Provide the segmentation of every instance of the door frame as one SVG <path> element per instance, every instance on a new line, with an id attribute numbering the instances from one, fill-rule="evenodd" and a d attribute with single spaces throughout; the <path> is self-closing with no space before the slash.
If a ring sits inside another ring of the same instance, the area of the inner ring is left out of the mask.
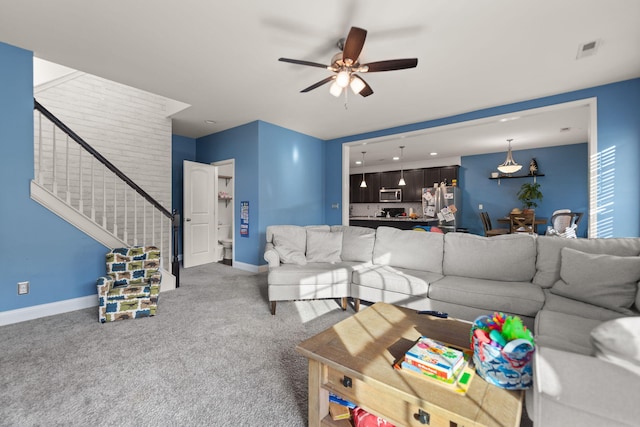
<path id="1" fill-rule="evenodd" d="M 236 178 L 235 169 L 235 158 L 232 158 L 210 163 L 213 166 L 219 167 L 231 164 L 232 169 L 231 194 L 232 197 L 231 202 L 231 214 L 232 222 L 231 226 L 232 246 L 232 265 L 235 264 L 236 254 L 236 244 L 235 230 L 236 226 L 235 207 L 235 182 Z M 216 221 L 219 219 L 216 217 Z"/>

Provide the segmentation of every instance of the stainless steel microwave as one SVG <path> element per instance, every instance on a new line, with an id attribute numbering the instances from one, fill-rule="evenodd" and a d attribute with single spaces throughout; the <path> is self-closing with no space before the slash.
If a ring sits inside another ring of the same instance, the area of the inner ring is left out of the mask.
<path id="1" fill-rule="evenodd" d="M 381 188 L 379 191 L 379 202 L 402 202 L 402 189 L 397 189 Z"/>

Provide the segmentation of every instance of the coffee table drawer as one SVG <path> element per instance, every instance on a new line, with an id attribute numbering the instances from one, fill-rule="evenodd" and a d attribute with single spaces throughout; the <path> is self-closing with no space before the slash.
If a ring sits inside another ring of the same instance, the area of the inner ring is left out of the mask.
<path id="1" fill-rule="evenodd" d="M 359 380 L 327 366 L 327 374 L 324 388 L 335 394 L 360 406 L 369 412 L 382 418 L 398 426 L 413 426 L 418 427 L 427 425 L 437 427 L 469 427 L 482 425 L 452 413 L 448 413 L 441 408 L 435 407 L 427 402 L 423 402 L 419 405 L 414 402 L 409 402 L 401 395 L 394 393 L 384 386 Z M 444 394 L 449 392 L 443 390 Z"/>

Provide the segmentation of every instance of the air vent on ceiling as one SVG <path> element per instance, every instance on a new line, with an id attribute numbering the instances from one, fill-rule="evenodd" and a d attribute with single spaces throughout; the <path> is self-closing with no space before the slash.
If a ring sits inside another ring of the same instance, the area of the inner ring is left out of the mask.
<path id="1" fill-rule="evenodd" d="M 600 40 L 592 40 L 594 41 L 587 42 L 580 45 L 577 54 L 576 59 L 580 59 L 584 57 L 595 55 L 600 44 Z"/>

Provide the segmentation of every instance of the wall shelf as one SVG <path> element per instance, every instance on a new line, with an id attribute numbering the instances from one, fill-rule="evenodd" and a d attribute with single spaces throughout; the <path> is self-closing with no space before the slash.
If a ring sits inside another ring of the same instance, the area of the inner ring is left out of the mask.
<path id="1" fill-rule="evenodd" d="M 498 185 L 500 185 L 500 180 L 503 179 L 514 179 L 529 178 L 533 178 L 533 182 L 535 183 L 537 177 L 542 177 L 546 175 L 542 174 L 537 174 L 533 175 L 527 174 L 529 175 L 519 175 L 513 176 L 505 175 L 494 178 L 495 177 L 489 177 L 490 180 L 498 180 Z"/>
<path id="2" fill-rule="evenodd" d="M 225 200 L 225 207 L 227 207 L 229 202 L 232 200 L 232 197 L 218 197 L 218 200 L 221 201 Z"/>

